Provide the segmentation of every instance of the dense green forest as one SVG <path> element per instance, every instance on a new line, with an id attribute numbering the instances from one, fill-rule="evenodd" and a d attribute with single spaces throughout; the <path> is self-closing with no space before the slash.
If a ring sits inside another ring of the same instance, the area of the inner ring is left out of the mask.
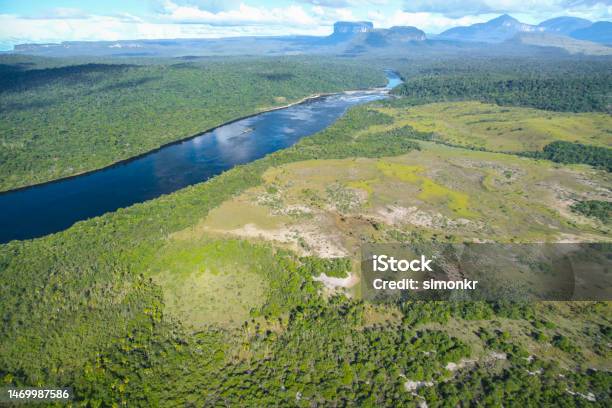
<path id="1" fill-rule="evenodd" d="M 597 218 L 603 222 L 607 223 L 611 222 L 612 218 L 612 202 L 597 200 L 589 200 L 587 201 L 581 201 L 576 203 L 571 207 L 573 211 L 591 217 Z"/>
<path id="2" fill-rule="evenodd" d="M 395 90 L 395 93 L 406 97 L 405 102 L 420 103 L 428 101 L 476 100 L 504 105 L 522 106 L 557 111 L 582 112 L 598 111 L 603 112 L 612 112 L 612 75 L 609 69 L 609 63 L 597 60 L 580 62 L 570 61 L 559 61 L 537 62 L 494 59 L 488 61 L 468 61 L 461 64 L 451 60 L 445 66 L 436 62 L 429 65 L 418 65 L 403 73 L 407 81 Z"/>
<path id="3" fill-rule="evenodd" d="M 582 163 L 604 168 L 608 171 L 612 171 L 612 149 L 602 147 L 586 145 L 579 143 L 574 143 L 562 141 L 556 141 L 545 146 L 542 152 L 536 152 L 532 156 L 545 159 L 560 163 Z"/>
<path id="4" fill-rule="evenodd" d="M 180 59 L 143 61 L 117 60 L 59 60 L 9 56 L 0 57 L 0 191 L 69 176 L 98 168 L 144 153 L 160 146 L 198 133 L 233 119 L 276 106 L 281 106 L 313 94 L 376 86 L 385 82 L 382 70 L 349 61 L 312 58 L 288 58 L 268 59 L 246 58 L 208 59 L 193 61 Z"/>
<path id="5" fill-rule="evenodd" d="M 226 172 L 210 180 L 163 197 L 79 223 L 64 232 L 29 241 L 15 241 L 0 247 L 0 262 L 4 284 L 0 288 L 0 377 L 6 385 L 73 385 L 78 406 L 206 406 L 210 405 L 373 406 L 415 405 L 424 400 L 431 406 L 481 405 L 496 406 L 506 404 L 582 406 L 592 394 L 595 406 L 610 406 L 610 372 L 591 370 L 589 361 L 607 358 L 609 350 L 594 345 L 612 342 L 609 303 L 523 304 L 460 302 L 406 302 L 377 307 L 339 294 L 326 299 L 313 276 L 323 272 L 342 277 L 348 267 L 345 260 L 327 262 L 300 257 L 289 251 L 274 248 L 271 244 L 205 237 L 184 242 L 172 239 L 174 233 L 193 225 L 220 203 L 260 183 L 265 170 L 281 164 L 304 160 L 398 155 L 419 148 L 418 142 L 405 129 L 386 139 L 382 133 L 356 138 L 352 135 L 369 126 L 390 124 L 390 118 L 365 106 L 352 109 L 334 126 L 287 149 Z M 196 254 L 213 251 L 209 264 L 222 262 L 231 269 L 251 271 L 267 284 L 261 304 L 250 311 L 250 318 L 235 328 L 211 325 L 196 332 L 167 312 L 162 288 L 154 279 L 162 256 L 185 263 L 200 263 Z M 552 351 L 535 357 L 524 348 L 532 336 Z M 448 332 L 445 327 L 470 327 L 474 337 L 469 343 Z M 571 328 L 553 323 L 561 317 L 572 324 Z M 419 241 L 427 238 L 413 232 L 408 239 Z M 468 365 L 455 374 L 454 365 Z"/>

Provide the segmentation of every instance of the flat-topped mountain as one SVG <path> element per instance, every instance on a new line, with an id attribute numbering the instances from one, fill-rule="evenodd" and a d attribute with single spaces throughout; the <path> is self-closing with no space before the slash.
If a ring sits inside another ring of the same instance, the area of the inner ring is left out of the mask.
<path id="1" fill-rule="evenodd" d="M 393 26 L 387 30 L 390 34 L 394 36 L 401 41 L 421 41 L 426 40 L 426 34 L 421 30 L 415 27 L 411 26 Z"/>
<path id="2" fill-rule="evenodd" d="M 353 34 L 367 32 L 372 31 L 374 27 L 372 22 L 363 21 L 359 22 L 354 22 L 341 21 L 334 23 L 334 30 L 333 34 Z"/>
<path id="3" fill-rule="evenodd" d="M 361 34 L 377 33 L 388 37 L 392 36 L 397 39 L 412 41 L 421 41 L 426 39 L 425 33 L 421 30 L 412 26 L 394 26 L 387 29 L 381 28 L 375 29 L 372 22 L 363 21 L 359 22 L 346 22 L 336 22 L 334 25 L 334 30 L 332 36 L 353 36 Z"/>
<path id="4" fill-rule="evenodd" d="M 340 21 L 333 24 L 333 33 L 323 39 L 323 43 L 335 43 L 342 42 L 350 40 L 357 35 L 370 32 L 374 30 L 373 23 L 365 21 L 356 22 Z"/>
<path id="5" fill-rule="evenodd" d="M 418 42 L 426 40 L 426 36 L 424 32 L 415 27 L 407 26 L 395 26 L 388 29 L 376 29 L 356 35 L 351 43 L 351 47 L 372 47 L 376 48 L 395 47 L 399 47 L 407 43 Z"/>
<path id="6" fill-rule="evenodd" d="M 364 46 L 384 47 L 389 45 L 394 42 L 399 42 L 422 41 L 426 39 L 425 33 L 417 28 L 409 26 L 396 26 L 386 29 L 381 28 L 375 29 L 372 22 L 338 22 L 334 24 L 334 33 L 324 39 L 329 43 L 336 43 L 348 41 L 352 41 L 354 46 L 360 44 Z"/>

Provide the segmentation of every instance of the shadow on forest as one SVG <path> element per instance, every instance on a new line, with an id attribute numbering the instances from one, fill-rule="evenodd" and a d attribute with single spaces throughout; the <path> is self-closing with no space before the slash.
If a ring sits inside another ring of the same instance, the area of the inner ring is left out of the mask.
<path id="1" fill-rule="evenodd" d="M 108 91 L 135 87 L 163 78 L 160 76 L 150 76 L 141 78 L 122 81 L 107 85 L 89 92 L 91 93 L 95 93 Z"/>
<path id="2" fill-rule="evenodd" d="M 137 87 L 153 81 L 161 79 L 161 76 L 149 76 L 141 78 L 122 81 L 97 88 L 88 91 L 82 94 L 85 95 L 89 95 L 111 91 Z M 23 110 L 45 108 L 53 105 L 57 102 L 58 98 L 45 98 L 38 100 L 31 100 L 27 102 L 11 102 L 6 104 L 0 103 L 0 112 L 18 111 Z"/>
<path id="3" fill-rule="evenodd" d="M 26 70 L 28 64 L 0 64 L 0 93 L 25 91 L 57 81 L 61 81 L 62 85 L 68 86 L 80 83 L 91 83 L 92 88 L 84 93 L 88 95 L 105 92 L 137 87 L 153 81 L 161 79 L 161 76 L 150 76 L 116 82 L 96 88 L 97 79 L 88 75 L 94 73 L 113 73 L 122 72 L 134 65 L 121 65 L 91 64 L 67 67 L 32 70 Z M 47 97 L 36 100 L 30 100 L 26 102 L 13 101 L 8 103 L 0 103 L 0 112 L 5 112 L 44 108 L 54 105 L 59 98 Z"/>
<path id="4" fill-rule="evenodd" d="M 267 80 L 272 81 L 284 81 L 289 80 L 295 77 L 295 75 L 291 73 L 261 73 L 257 75 Z"/>
<path id="5" fill-rule="evenodd" d="M 115 73 L 124 71 L 134 66 L 126 64 L 88 64 L 67 66 L 63 67 L 39 69 L 26 70 L 23 64 L 1 64 L 0 69 L 0 93 L 6 92 L 23 91 L 42 86 L 54 81 L 62 81 L 66 85 L 70 85 L 79 83 L 96 82 L 88 75 L 98 73 Z"/>
<path id="6" fill-rule="evenodd" d="M 0 75 L 3 75 L 15 72 L 19 72 L 23 71 L 28 67 L 34 66 L 35 64 L 31 62 L 18 62 L 20 63 L 10 64 L 0 64 Z"/>
<path id="7" fill-rule="evenodd" d="M 23 110 L 38 109 L 45 108 L 54 105 L 56 99 L 46 99 L 48 100 L 43 100 L 24 102 L 14 102 L 10 103 L 4 106 L 0 102 L 0 112 L 20 111 Z"/>

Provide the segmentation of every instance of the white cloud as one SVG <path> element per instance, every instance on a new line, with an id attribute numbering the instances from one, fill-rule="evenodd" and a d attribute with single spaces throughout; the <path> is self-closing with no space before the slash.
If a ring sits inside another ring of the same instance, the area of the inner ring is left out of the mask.
<path id="1" fill-rule="evenodd" d="M 249 25 L 280 25 L 317 26 L 319 23 L 300 6 L 295 5 L 291 5 L 285 8 L 273 8 L 255 7 L 242 3 L 238 5 L 238 8 L 225 11 L 220 11 L 216 13 L 201 9 L 194 6 L 182 6 L 168 0 L 164 5 L 165 11 L 160 17 L 161 22 L 184 23 L 195 23 L 226 26 Z"/>
<path id="2" fill-rule="evenodd" d="M 33 18 L 50 19 L 65 19 L 69 18 L 74 19 L 81 19 L 88 18 L 88 14 L 84 11 L 80 9 L 76 8 L 67 8 L 59 7 L 46 10 L 41 13 L 34 16 Z"/>
<path id="3" fill-rule="evenodd" d="M 302 2 L 311 4 L 315 6 L 331 8 L 343 8 L 351 6 L 351 0 L 299 0 Z"/>
<path id="4" fill-rule="evenodd" d="M 0 14 L 0 49 L 12 49 L 12 45 L 26 43 L 58 43 L 64 41 L 98 41 L 103 40 L 110 41 L 140 39 L 186 38 L 213 38 L 237 36 L 301 34 L 306 35 L 327 35 L 330 31 L 329 26 L 288 26 L 263 22 L 263 18 L 252 19 L 249 24 L 243 23 L 236 25 L 194 23 L 190 24 L 178 24 L 172 21 L 158 22 L 131 20 L 116 16 L 103 16 L 91 15 L 86 19 L 77 18 L 73 19 L 69 18 L 54 20 L 30 18 L 26 19 L 15 15 Z M 262 27 L 257 22 L 268 25 Z"/>
<path id="5" fill-rule="evenodd" d="M 174 4 L 182 6 L 192 7 L 196 7 L 200 9 L 216 13 L 233 9 L 241 3 L 237 0 L 172 0 Z M 162 6 L 167 1 L 161 1 Z"/>
<path id="6" fill-rule="evenodd" d="M 350 21 L 357 20 L 357 19 L 354 15 L 351 9 L 347 8 L 339 8 L 341 9 L 336 9 L 334 13 L 328 16 L 328 20 L 334 20 L 331 22 L 339 21 L 337 20 Z"/>
<path id="7" fill-rule="evenodd" d="M 391 0 L 298 0 L 303 3 L 308 3 L 317 6 L 325 7 L 330 8 L 347 8 L 352 7 L 357 9 L 366 7 L 371 6 L 382 6 L 388 4 Z"/>
<path id="8" fill-rule="evenodd" d="M 313 6 L 310 11 L 314 16 L 319 25 L 331 27 L 335 21 L 353 21 L 360 20 L 353 13 L 352 9 L 348 8 L 329 8 L 318 6 Z"/>
<path id="9" fill-rule="evenodd" d="M 608 20 L 612 19 L 612 2 L 608 1 L 598 1 L 589 3 L 585 1 L 583 2 L 571 2 L 567 7 L 565 11 L 569 14 L 579 17 L 586 18 L 592 20 L 599 20 L 604 19 Z"/>
<path id="10" fill-rule="evenodd" d="M 326 23 L 331 17 L 353 18 L 349 9 L 337 9 L 330 13 L 323 10 L 323 14 L 318 16 L 308 13 L 299 5 L 273 8 L 255 7 L 240 3 L 235 9 L 212 12 L 186 2 L 182 5 L 174 1 L 165 1 L 157 4 L 158 13 L 146 20 L 129 14 L 108 16 L 92 15 L 85 16 L 79 13 L 57 10 L 53 13 L 28 18 L 16 15 L 0 14 L 0 48 L 9 49 L 15 44 L 33 42 L 37 43 L 71 41 L 87 41 L 104 40 L 113 41 L 125 39 L 194 38 L 214 38 L 232 36 L 257 35 L 285 35 L 289 34 L 326 35 L 332 30 Z"/>
<path id="11" fill-rule="evenodd" d="M 530 14 L 540 20 L 545 19 L 552 15 L 579 15 L 588 16 L 593 19 L 610 18 L 612 14 L 612 5 L 610 0 L 405 0 L 403 4 L 403 11 L 415 13 L 422 12 L 428 13 L 441 14 L 447 17 L 456 18 L 473 15 L 500 13 Z"/>

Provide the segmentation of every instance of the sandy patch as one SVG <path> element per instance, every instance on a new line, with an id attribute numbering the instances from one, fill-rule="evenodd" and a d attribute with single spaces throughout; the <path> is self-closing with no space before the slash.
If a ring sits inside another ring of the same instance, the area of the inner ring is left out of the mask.
<path id="1" fill-rule="evenodd" d="M 560 233 L 562 234 L 558 234 L 555 240 L 556 243 L 579 243 L 602 242 L 610 242 L 610 238 L 599 235 L 589 234 L 583 233 L 582 235 L 578 235 L 565 233 Z"/>
<path id="2" fill-rule="evenodd" d="M 490 360 L 506 360 L 507 358 L 507 357 L 506 353 L 500 352 L 493 352 L 488 355 Z"/>
<path id="3" fill-rule="evenodd" d="M 462 359 L 457 363 L 451 362 L 447 363 L 446 367 L 446 370 L 453 372 L 460 369 L 474 365 L 477 361 L 478 360 L 470 359 Z"/>
<path id="4" fill-rule="evenodd" d="M 471 224 L 471 221 L 463 218 L 455 219 L 451 219 L 441 214 L 423 211 L 414 206 L 410 207 L 405 207 L 394 205 L 378 208 L 373 218 L 388 225 L 399 226 L 407 224 L 427 228 L 463 228 Z"/>
<path id="5" fill-rule="evenodd" d="M 324 234 L 314 225 L 304 224 L 274 229 L 263 229 L 252 223 L 249 223 L 240 228 L 229 230 L 210 230 L 214 232 L 226 233 L 242 237 L 260 239 L 277 242 L 288 245 L 302 255 L 313 255 L 323 258 L 335 258 L 348 256 L 348 252 L 343 246 L 340 238 L 334 235 Z"/>
<path id="6" fill-rule="evenodd" d="M 425 387 L 425 386 L 429 387 L 434 385 L 434 383 L 430 381 L 415 381 L 408 379 L 404 384 L 404 386 L 405 390 L 409 392 L 413 392 L 417 390 L 418 388 Z"/>
<path id="7" fill-rule="evenodd" d="M 567 393 L 573 396 L 577 395 L 591 402 L 596 402 L 596 398 L 594 394 L 591 392 L 587 392 L 589 393 L 585 394 L 578 392 L 574 392 L 568 389 L 567 388 Z"/>
<path id="8" fill-rule="evenodd" d="M 358 276 L 353 273 L 349 273 L 349 276 L 345 278 L 329 277 L 323 273 L 319 276 L 312 279 L 316 281 L 323 283 L 325 287 L 331 290 L 335 290 L 339 288 L 351 288 L 357 284 L 360 280 Z"/>
<path id="9" fill-rule="evenodd" d="M 273 215 L 279 215 L 300 216 L 309 214 L 313 214 L 314 211 L 309 207 L 305 205 L 295 204 L 297 205 L 286 205 L 281 209 L 273 211 Z"/>

